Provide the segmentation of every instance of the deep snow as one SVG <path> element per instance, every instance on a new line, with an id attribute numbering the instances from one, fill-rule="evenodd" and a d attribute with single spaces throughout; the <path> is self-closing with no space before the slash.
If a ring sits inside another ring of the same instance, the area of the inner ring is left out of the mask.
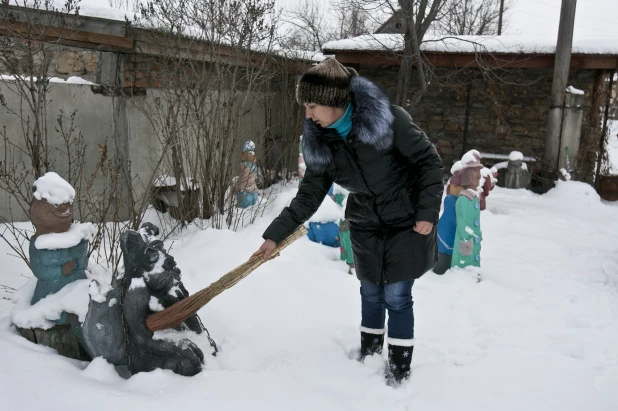
<path id="1" fill-rule="evenodd" d="M 214 410 L 569 410 L 617 410 L 618 404 L 618 207 L 601 203 L 595 192 L 583 183 L 562 183 L 546 196 L 497 188 L 487 198 L 488 210 L 481 215 L 484 235 L 482 281 L 477 284 L 473 273 L 458 271 L 439 276 L 429 273 L 415 283 L 416 343 L 411 381 L 398 390 L 385 386 L 381 373 L 384 361 L 373 356 L 363 365 L 347 357 L 359 342 L 360 301 L 358 280 L 347 274 L 347 266 L 338 259 L 338 250 L 315 244 L 304 237 L 228 291 L 219 295 L 198 313 L 222 350 L 216 358 L 207 355 L 205 371 L 190 379 L 159 370 L 123 380 L 105 360 L 97 359 L 89 364 L 58 357 L 52 350 L 29 343 L 10 328 L 8 317 L 13 301 L 0 300 L 0 406 L 2 410 L 159 410 L 179 409 Z M 265 217 L 238 232 L 190 229 L 174 240 L 171 252 L 183 273 L 183 283 L 194 293 L 247 259 L 261 243 L 261 233 L 296 192 L 289 187 L 278 196 Z M 6 244 L 0 244 L 0 283 L 15 288 L 25 283 L 31 274 L 22 262 L 6 255 Z M 205 336 L 195 338 L 206 354 L 211 352 Z"/>

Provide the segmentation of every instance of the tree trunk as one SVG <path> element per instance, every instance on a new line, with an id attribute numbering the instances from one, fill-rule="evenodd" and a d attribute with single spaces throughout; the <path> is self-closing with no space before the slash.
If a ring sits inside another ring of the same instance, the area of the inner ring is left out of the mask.
<path id="1" fill-rule="evenodd" d="M 399 3 L 402 7 L 404 17 L 406 21 L 404 39 L 404 47 L 402 61 L 399 72 L 396 103 L 405 108 L 414 107 L 420 100 L 427 87 L 425 77 L 424 68 L 421 59 L 421 55 L 419 41 L 419 36 L 416 29 L 417 26 L 413 8 L 411 3 L 403 1 Z M 413 64 L 416 64 L 418 80 L 419 80 L 419 88 L 413 96 L 412 101 L 408 102 L 408 95 L 410 88 L 411 72 Z"/>

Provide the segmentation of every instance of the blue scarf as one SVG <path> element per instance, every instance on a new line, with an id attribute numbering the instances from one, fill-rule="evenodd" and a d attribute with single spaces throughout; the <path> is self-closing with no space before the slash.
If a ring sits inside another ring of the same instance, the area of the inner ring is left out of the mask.
<path id="1" fill-rule="evenodd" d="M 335 129 L 342 139 L 346 140 L 347 137 L 352 128 L 352 112 L 353 114 L 352 104 L 349 104 L 345 112 L 341 118 L 336 122 L 332 125 L 326 128 Z"/>

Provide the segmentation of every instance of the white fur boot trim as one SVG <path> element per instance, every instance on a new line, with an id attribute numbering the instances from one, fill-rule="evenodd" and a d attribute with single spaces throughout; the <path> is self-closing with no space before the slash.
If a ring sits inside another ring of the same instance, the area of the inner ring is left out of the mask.
<path id="1" fill-rule="evenodd" d="M 415 345 L 415 339 L 400 339 L 388 337 L 387 339 L 387 343 L 391 345 L 406 347 L 411 347 Z"/>
<path id="2" fill-rule="evenodd" d="M 360 331 L 363 332 L 370 334 L 378 335 L 382 335 L 385 333 L 385 329 L 374 329 L 361 326 L 360 327 Z"/>

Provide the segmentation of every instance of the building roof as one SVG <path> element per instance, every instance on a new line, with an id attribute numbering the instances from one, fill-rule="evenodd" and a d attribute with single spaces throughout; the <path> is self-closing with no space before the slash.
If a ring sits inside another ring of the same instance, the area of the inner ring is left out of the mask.
<path id="1" fill-rule="evenodd" d="M 426 37 L 421 45 L 421 50 L 426 58 L 433 64 L 439 66 L 476 66 L 486 64 L 510 67 L 552 67 L 556 48 L 556 41 L 555 37 L 515 35 L 505 36 L 458 36 Z M 337 59 L 345 63 L 386 64 L 399 64 L 403 45 L 403 34 L 375 34 L 329 42 L 323 46 L 323 53 L 336 55 Z M 590 38 L 574 38 L 572 52 L 573 68 L 609 69 L 618 67 L 618 34 L 616 37 Z"/>

